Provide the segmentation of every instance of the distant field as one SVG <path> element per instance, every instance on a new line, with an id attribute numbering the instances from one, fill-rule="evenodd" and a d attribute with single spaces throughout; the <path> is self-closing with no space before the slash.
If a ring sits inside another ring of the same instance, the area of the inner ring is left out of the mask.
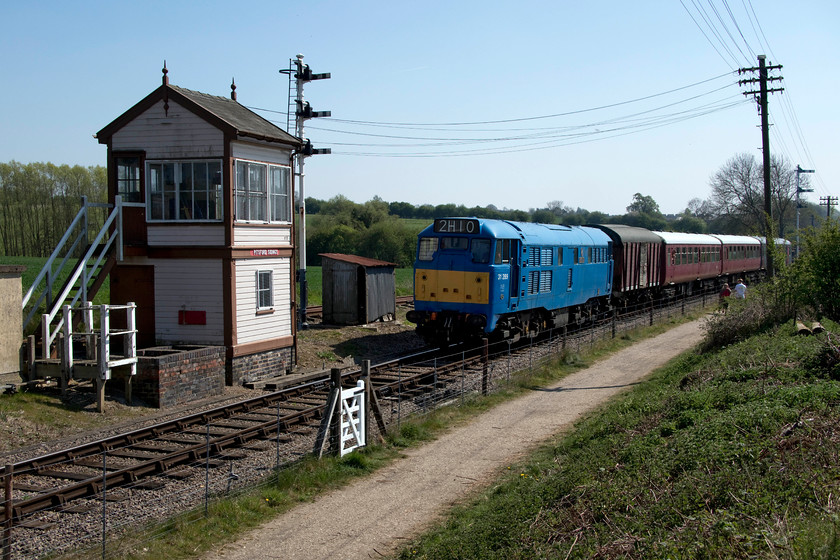
<path id="1" fill-rule="evenodd" d="M 401 219 L 402 222 L 409 228 L 416 231 L 418 233 L 427 227 L 432 224 L 433 220 L 429 219 Z"/>
<path id="2" fill-rule="evenodd" d="M 22 293 L 25 295 L 45 264 L 48 259 L 39 257 L 10 257 L 0 256 L 0 265 L 22 265 L 26 268 L 21 277 Z M 109 303 L 110 294 L 110 283 L 107 278 L 102 287 L 93 300 L 95 304 Z M 65 266 L 65 270 L 57 278 L 53 280 L 54 291 L 60 289 L 75 264 L 75 260 L 71 259 Z M 45 283 L 42 281 L 42 287 Z"/>

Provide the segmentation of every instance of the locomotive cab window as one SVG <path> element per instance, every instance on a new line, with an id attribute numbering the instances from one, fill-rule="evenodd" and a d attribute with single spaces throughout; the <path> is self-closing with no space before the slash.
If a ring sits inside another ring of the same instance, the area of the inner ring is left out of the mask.
<path id="1" fill-rule="evenodd" d="M 490 239 L 473 239 L 471 243 L 472 262 L 483 264 L 489 263 L 490 259 Z"/>
<path id="2" fill-rule="evenodd" d="M 434 254 L 438 248 L 438 238 L 424 237 L 419 240 L 418 256 L 418 260 L 423 261 L 432 261 Z"/>
<path id="3" fill-rule="evenodd" d="M 440 240 L 440 248 L 443 250 L 468 250 L 469 242 L 468 238 L 464 237 L 441 237 Z"/>
<path id="4" fill-rule="evenodd" d="M 497 240 L 496 245 L 495 256 L 494 260 L 495 264 L 505 264 L 510 262 L 510 257 L 511 243 L 509 239 L 505 239 L 503 240 Z"/>

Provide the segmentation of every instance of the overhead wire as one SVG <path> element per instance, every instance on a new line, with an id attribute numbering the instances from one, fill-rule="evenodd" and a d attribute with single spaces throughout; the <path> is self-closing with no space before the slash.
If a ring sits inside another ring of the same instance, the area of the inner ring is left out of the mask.
<path id="1" fill-rule="evenodd" d="M 729 109 L 745 102 L 739 95 L 732 95 L 699 104 L 692 103 L 730 89 L 734 84 L 731 79 L 724 85 L 693 95 L 633 112 L 580 123 L 569 123 L 567 118 L 639 103 L 701 86 L 726 77 L 731 77 L 731 73 L 726 73 L 666 91 L 619 102 L 566 112 L 504 119 L 440 123 L 365 121 L 349 119 L 323 118 L 317 122 L 326 124 L 310 124 L 307 129 L 328 133 L 319 140 L 319 144 L 332 147 L 361 147 L 370 149 L 366 151 L 333 150 L 332 154 L 392 157 L 445 157 L 494 154 L 527 149 L 541 149 L 584 142 L 642 131 Z M 563 122 L 549 126 L 517 127 L 513 126 L 501 127 L 497 125 L 540 121 L 549 122 L 562 118 Z M 336 140 L 330 135 L 337 135 L 365 139 L 357 142 Z M 434 131 L 440 134 L 404 134 L 409 131 Z M 254 110 L 279 114 L 284 112 L 253 107 L 249 107 Z M 680 111 L 666 111 L 680 105 L 691 105 Z M 428 150 L 448 146 L 447 152 Z M 384 132 L 364 131 L 365 128 L 376 128 Z M 470 144 L 482 147 L 466 149 Z"/>
<path id="2" fill-rule="evenodd" d="M 779 96 L 779 103 L 773 105 L 781 108 L 775 113 L 779 118 L 775 119 L 771 131 L 774 138 L 774 144 L 781 147 L 777 150 L 791 161 L 797 160 L 813 167 L 813 158 L 798 119 L 788 86 L 784 81 L 784 95 Z M 683 7 L 706 39 L 724 61 L 729 63 L 721 53 L 721 49 L 735 58 L 723 36 L 728 36 L 731 43 L 742 55 L 746 56 L 721 16 L 713 0 L 706 0 L 709 6 L 723 30 L 719 29 L 699 0 L 691 0 L 691 4 L 699 15 L 699 19 L 704 22 L 708 29 L 704 28 L 685 3 L 680 0 Z M 769 53 L 774 59 L 778 60 L 764 32 L 751 0 L 741 0 L 742 5 L 755 37 L 760 47 L 760 52 Z M 747 50 L 755 57 L 757 52 L 744 34 L 736 16 L 727 0 L 720 0 Z M 821 176 L 817 173 L 813 178 L 821 190 L 827 190 Z M 718 45 L 712 42 L 710 35 L 717 39 Z"/>

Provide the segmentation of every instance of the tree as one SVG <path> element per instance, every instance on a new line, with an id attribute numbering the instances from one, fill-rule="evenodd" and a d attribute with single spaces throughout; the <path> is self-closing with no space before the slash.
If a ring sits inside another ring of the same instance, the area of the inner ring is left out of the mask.
<path id="1" fill-rule="evenodd" d="M 735 223 L 741 229 L 736 233 L 765 233 L 763 168 L 752 154 L 739 154 L 727 161 L 710 179 L 712 191 L 709 201 L 711 211 L 716 219 L 724 218 Z M 771 156 L 771 202 L 778 235 L 783 236 L 795 213 L 795 198 L 796 194 L 795 171 L 783 157 Z"/>
<path id="2" fill-rule="evenodd" d="M 705 233 L 707 230 L 706 222 L 700 218 L 692 215 L 690 211 L 688 209 L 670 225 L 673 231 L 690 233 Z"/>
<path id="3" fill-rule="evenodd" d="M 658 205 L 652 197 L 643 195 L 640 193 L 635 193 L 633 197 L 633 201 L 627 208 L 627 214 L 617 220 L 619 223 L 653 230 L 661 230 L 665 229 L 667 222 L 661 212 Z"/>
<path id="4" fill-rule="evenodd" d="M 632 213 L 647 214 L 653 216 L 661 217 L 662 214 L 658 205 L 651 196 L 645 196 L 639 193 L 635 193 L 633 197 L 633 201 L 626 209 L 628 213 Z"/>
<path id="5" fill-rule="evenodd" d="M 823 314 L 834 320 L 840 319 L 840 226 L 830 221 L 817 231 L 812 230 L 805 236 L 803 256 L 795 263 L 805 273 L 798 283 L 798 287 L 803 291 L 813 307 Z"/>
<path id="6" fill-rule="evenodd" d="M 532 212 L 532 221 L 536 223 L 543 223 L 550 224 L 555 223 L 556 219 L 555 214 L 548 209 L 539 209 Z"/>

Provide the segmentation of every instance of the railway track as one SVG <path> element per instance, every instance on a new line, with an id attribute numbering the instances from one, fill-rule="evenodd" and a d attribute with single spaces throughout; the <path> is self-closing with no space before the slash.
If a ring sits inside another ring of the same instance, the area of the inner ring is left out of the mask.
<path id="1" fill-rule="evenodd" d="M 255 442 L 289 438 L 289 434 L 319 426 L 330 390 L 329 379 L 321 376 L 303 381 L 289 375 L 288 382 L 295 384 L 264 395 L 18 462 L 0 469 L 0 478 L 13 473 L 13 489 L 28 496 L 12 502 L 11 508 L 13 524 L 34 527 L 39 525 L 33 516 L 42 511 L 76 511 L 68 505 L 74 501 L 100 495 L 104 488 L 114 489 L 127 486 L 137 489 L 158 489 L 169 479 L 185 476 L 185 467 L 211 462 L 213 467 L 220 467 L 223 462 L 242 458 L 242 450 Z M 376 399 L 386 402 L 413 398 L 430 390 L 429 386 L 440 388 L 454 369 L 470 366 L 477 358 L 462 358 L 454 365 L 447 365 L 447 359 L 435 357 L 438 351 L 429 351 L 371 366 L 370 375 Z M 360 378 L 361 369 L 342 374 L 342 385 L 346 387 Z M 436 368 L 406 365 L 409 361 L 429 359 L 440 360 Z M 0 510 L 0 524 L 6 523 L 8 512 Z M 158 479 L 153 483 L 140 483 L 149 479 Z"/>
<path id="2" fill-rule="evenodd" d="M 52 527 L 70 524 L 66 517 L 83 517 L 98 508 L 104 512 L 108 501 L 109 515 L 130 515 L 125 504 L 117 506 L 109 501 L 138 503 L 130 508 L 153 509 L 149 504 L 176 495 L 185 484 L 202 485 L 207 493 L 227 490 L 243 473 L 251 455 L 260 455 L 262 464 L 250 470 L 263 473 L 311 452 L 321 422 L 330 388 L 329 379 L 323 375 L 306 378 L 288 377 L 289 386 L 252 398 L 15 463 L 0 471 L 3 480 L 11 481 L 11 499 L 0 513 L 0 526 L 11 519 L 14 527 L 35 539 Z M 517 370 L 530 367 L 547 355 L 603 337 L 615 336 L 616 321 L 610 319 L 594 324 L 591 330 L 577 332 L 567 329 L 549 334 L 545 341 L 529 340 L 518 346 L 506 343 L 493 347 L 440 350 L 419 353 L 371 366 L 369 372 L 373 396 L 380 407 L 378 422 L 386 425 L 412 412 L 421 412 L 470 392 L 487 392 Z M 365 372 L 355 369 L 342 372 L 342 386 L 352 386 Z M 645 310 L 621 320 L 645 325 L 654 318 Z M 174 505 L 176 512 L 160 513 L 164 516 L 197 506 L 196 496 Z M 87 520 L 87 528 L 76 532 L 95 531 L 96 523 Z"/>

